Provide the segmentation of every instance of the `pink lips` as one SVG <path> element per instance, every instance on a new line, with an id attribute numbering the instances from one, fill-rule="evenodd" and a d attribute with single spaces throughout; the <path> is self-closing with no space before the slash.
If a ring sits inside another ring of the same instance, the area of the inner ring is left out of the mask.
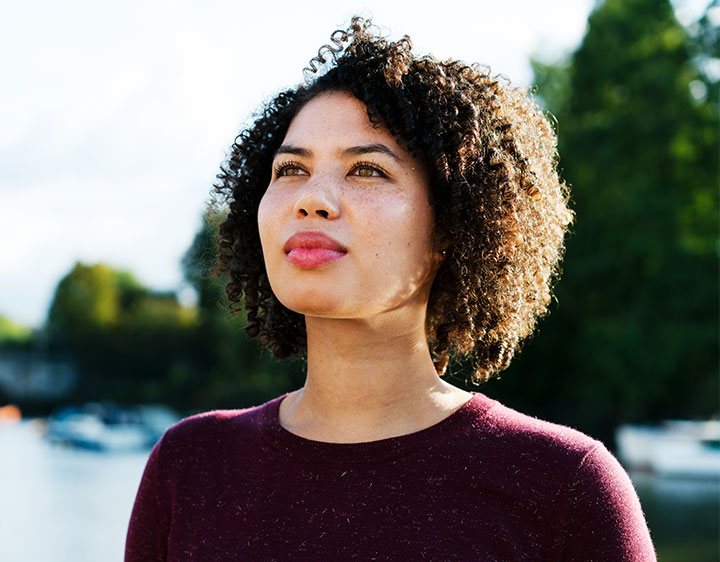
<path id="1" fill-rule="evenodd" d="M 292 264 L 302 268 L 315 268 L 332 262 L 346 255 L 347 249 L 338 242 L 321 232 L 315 231 L 303 231 L 294 234 L 289 238 L 284 247 L 286 258 Z"/>

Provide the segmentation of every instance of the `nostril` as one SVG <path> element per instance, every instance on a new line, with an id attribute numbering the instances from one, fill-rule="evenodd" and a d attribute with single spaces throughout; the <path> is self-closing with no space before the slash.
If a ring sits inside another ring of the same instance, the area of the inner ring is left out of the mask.
<path id="1" fill-rule="evenodd" d="M 318 210 L 317 213 L 319 215 L 326 219 L 328 218 L 328 212 L 325 210 Z"/>

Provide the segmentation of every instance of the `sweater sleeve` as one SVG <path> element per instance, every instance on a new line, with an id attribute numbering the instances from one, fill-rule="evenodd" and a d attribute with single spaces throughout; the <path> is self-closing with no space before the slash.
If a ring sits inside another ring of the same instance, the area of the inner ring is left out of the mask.
<path id="1" fill-rule="evenodd" d="M 638 497 L 628 475 L 616 459 L 603 445 L 599 444 L 586 454 L 570 482 L 569 491 L 568 510 L 565 519 L 565 536 L 562 562 L 596 562 L 606 561 L 621 562 L 656 562 L 656 557 Z"/>
<path id="2" fill-rule="evenodd" d="M 162 451 L 165 438 L 163 437 L 156 444 L 151 452 L 144 471 L 135 500 L 128 528 L 125 551 L 125 562 L 165 562 L 167 557 L 167 547 L 170 523 L 168 496 L 165 479 L 162 470 Z"/>

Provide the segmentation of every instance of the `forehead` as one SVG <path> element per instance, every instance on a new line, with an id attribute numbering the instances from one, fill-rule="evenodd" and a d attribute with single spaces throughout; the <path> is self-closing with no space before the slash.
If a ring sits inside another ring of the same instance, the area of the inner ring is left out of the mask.
<path id="1" fill-rule="evenodd" d="M 328 145 L 353 145 L 383 143 L 404 156 L 405 152 L 393 137 L 382 124 L 375 126 L 370 122 L 365 104 L 350 94 L 341 92 L 327 92 L 314 97 L 300 110 L 290 124 L 283 143 L 301 146 L 311 143 L 319 148 Z"/>

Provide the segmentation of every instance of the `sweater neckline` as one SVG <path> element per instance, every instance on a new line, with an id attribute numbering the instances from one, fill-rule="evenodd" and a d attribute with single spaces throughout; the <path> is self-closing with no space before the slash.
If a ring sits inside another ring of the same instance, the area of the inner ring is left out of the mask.
<path id="1" fill-rule="evenodd" d="M 491 401 L 478 392 L 472 392 L 471 398 L 458 409 L 445 418 L 426 428 L 407 434 L 368 442 L 348 443 L 337 443 L 318 441 L 305 438 L 291 432 L 282 426 L 279 421 L 279 410 L 281 401 L 290 394 L 288 392 L 268 402 L 261 407 L 259 420 L 260 430 L 264 438 L 282 452 L 291 456 L 317 461 L 332 462 L 362 462 L 384 460 L 407 454 L 419 448 L 428 448 L 439 442 L 445 442 L 454 435 L 462 434 L 490 408 Z"/>

